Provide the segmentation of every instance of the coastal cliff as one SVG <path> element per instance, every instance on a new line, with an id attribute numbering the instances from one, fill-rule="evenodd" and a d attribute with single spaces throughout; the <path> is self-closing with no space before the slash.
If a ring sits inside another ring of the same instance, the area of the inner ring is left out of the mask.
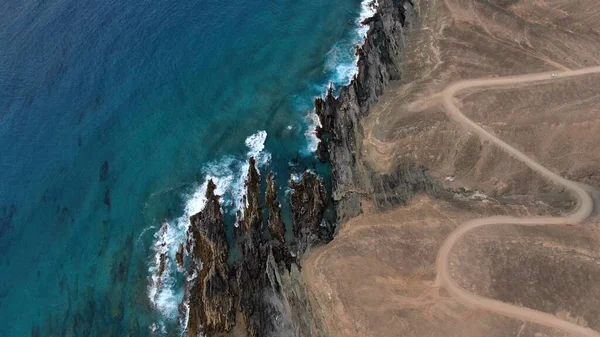
<path id="1" fill-rule="evenodd" d="M 303 174 L 300 182 L 290 181 L 290 187 L 292 191 L 290 195 L 290 202 L 292 214 L 293 229 L 293 233 L 296 240 L 298 253 L 301 253 L 311 246 L 321 243 L 326 243 L 332 240 L 334 232 L 334 225 L 325 220 L 323 217 L 327 204 L 327 197 L 323 182 L 316 174 L 307 171 Z"/>
<path id="2" fill-rule="evenodd" d="M 264 202 L 260 198 L 261 175 L 254 159 L 250 157 L 243 208 L 239 210 L 233 236 L 234 245 L 240 255 L 231 260 L 218 198 L 214 193 L 214 184 L 208 183 L 205 208 L 199 214 L 192 217 L 192 225 L 189 229 L 187 251 L 191 261 L 186 267 L 188 275 L 187 293 L 183 307 L 189 312 L 187 330 L 188 336 L 196 336 L 199 331 L 207 336 L 326 336 L 308 298 L 300 272 L 303 254 L 313 246 L 327 243 L 334 238 L 335 224 L 323 219 L 329 200 L 322 178 L 309 171 L 304 172 L 299 180 L 289 180 L 289 201 L 292 224 L 284 224 L 274 176 L 270 173 L 266 175 Z M 401 164 L 394 172 L 383 174 L 374 172 L 360 160 L 360 146 L 362 135 L 360 119 L 365 117 L 391 81 L 400 79 L 400 65 L 405 31 L 414 15 L 411 2 L 402 0 L 396 5 L 393 0 L 379 0 L 375 16 L 362 22 L 370 27 L 363 47 L 357 47 L 358 72 L 349 85 L 341 88 L 336 98 L 331 87 L 324 97 L 315 99 L 315 110 L 322 124 L 316 131 L 321 141 L 317 151 L 318 159 L 331 162 L 333 198 L 339 224 L 359 214 L 362 198 L 370 198 L 378 208 L 383 209 L 402 203 L 407 203 L 414 194 L 424 191 L 435 195 L 437 187 L 428 176 L 426 168 L 409 163 Z"/>
<path id="3" fill-rule="evenodd" d="M 201 212 L 191 217 L 188 235 L 187 248 L 190 258 L 188 284 L 186 291 L 188 318 L 187 331 L 190 336 L 197 336 L 200 331 L 206 335 L 210 335 L 230 330 L 234 324 L 234 300 L 235 296 L 229 284 L 229 268 L 227 261 L 229 252 L 223 219 L 223 215 L 220 208 L 219 199 L 214 192 L 216 187 L 212 180 L 208 182 L 206 194 L 206 205 Z"/>
<path id="4" fill-rule="evenodd" d="M 317 150 L 319 160 L 331 162 L 332 169 L 333 197 L 339 224 L 360 214 L 362 198 L 370 198 L 378 209 L 382 210 L 407 202 L 417 193 L 424 191 L 435 195 L 438 190 L 437 185 L 428 177 L 426 168 L 407 163 L 400 165 L 389 174 L 375 173 L 362 162 L 360 148 L 362 141 L 361 119 L 368 115 L 370 108 L 374 106 L 390 82 L 401 79 L 401 67 L 405 36 L 415 15 L 412 2 L 408 0 L 400 0 L 397 4 L 392 0 L 380 0 L 377 4 L 377 10 L 374 16 L 364 21 L 369 27 L 364 45 L 356 50 L 358 61 L 358 73 L 352 80 L 350 84 L 341 88 L 336 98 L 331 86 L 324 97 L 315 99 L 315 111 L 319 118 L 321 126 L 317 128 L 317 134 L 321 140 Z"/>

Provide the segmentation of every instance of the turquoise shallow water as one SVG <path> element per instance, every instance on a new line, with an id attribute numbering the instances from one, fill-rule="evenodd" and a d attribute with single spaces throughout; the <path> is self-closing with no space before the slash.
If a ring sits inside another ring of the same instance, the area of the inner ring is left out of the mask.
<path id="1" fill-rule="evenodd" d="M 156 295 L 152 285 L 154 256 L 164 238 L 171 253 L 185 228 L 186 216 L 199 210 L 202 204 L 202 185 L 209 175 L 216 178 L 230 215 L 240 195 L 246 156 L 256 155 L 264 168 L 275 170 L 283 198 L 288 175 L 310 168 L 327 172 L 311 156 L 310 117 L 313 97 L 322 94 L 330 81 L 338 86 L 347 82 L 354 69 L 353 44 L 361 40 L 357 22 L 362 8 L 359 0 L 264 1 L 256 0 L 213 1 L 81 0 L 13 1 L 0 2 L 0 272 L 0 336 L 148 336 L 154 326 L 159 335 L 180 336 L 177 307 L 181 292 L 176 270 L 172 267 Z M 156 234 L 165 219 L 170 224 L 167 238 Z"/>

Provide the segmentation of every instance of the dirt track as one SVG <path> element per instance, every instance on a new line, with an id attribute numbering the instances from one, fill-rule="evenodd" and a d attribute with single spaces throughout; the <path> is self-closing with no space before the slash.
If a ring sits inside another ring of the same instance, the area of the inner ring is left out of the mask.
<path id="1" fill-rule="evenodd" d="M 449 258 L 450 252 L 455 243 L 465 234 L 471 230 L 482 226 L 506 224 L 529 226 L 540 225 L 560 225 L 580 223 L 589 217 L 594 209 L 593 201 L 589 194 L 577 183 L 566 179 L 554 173 L 503 141 L 499 139 L 466 117 L 454 103 L 453 98 L 455 94 L 462 90 L 473 88 L 494 87 L 550 80 L 596 73 L 600 73 L 600 66 L 571 71 L 557 72 L 550 72 L 486 79 L 481 79 L 461 81 L 450 85 L 443 92 L 443 103 L 449 115 L 457 122 L 475 132 L 482 138 L 492 142 L 545 178 L 571 191 L 578 201 L 578 206 L 571 215 L 563 217 L 519 217 L 497 216 L 477 219 L 464 223 L 451 233 L 439 250 L 436 262 L 436 269 L 437 273 L 436 286 L 445 288 L 451 295 L 464 304 L 506 316 L 558 329 L 576 336 L 595 337 L 600 337 L 600 333 L 561 319 L 553 315 L 534 310 L 479 296 L 468 292 L 461 288 L 452 278 L 449 271 Z"/>

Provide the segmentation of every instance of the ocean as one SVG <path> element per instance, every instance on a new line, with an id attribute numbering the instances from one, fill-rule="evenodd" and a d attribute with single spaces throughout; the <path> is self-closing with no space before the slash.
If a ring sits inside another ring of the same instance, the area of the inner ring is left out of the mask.
<path id="1" fill-rule="evenodd" d="M 327 177 L 328 166 L 318 163 L 313 154 L 315 147 L 313 102 L 330 84 L 337 88 L 348 83 L 356 72 L 354 48 L 367 31 L 359 22 L 374 12 L 367 0 L 310 0 L 156 1 L 138 0 L 5 0 L 0 5 L 0 336 L 182 336 L 182 277 L 172 261 L 178 244 L 184 240 L 189 216 L 202 209 L 207 178 L 215 180 L 230 226 L 241 201 L 248 156 L 256 157 L 262 172 L 275 171 L 285 215 L 288 179 L 310 168 Z M 156 286 L 157 253 L 170 253 L 161 287 Z M 164 236 L 160 230 L 163 222 L 168 224 Z"/>

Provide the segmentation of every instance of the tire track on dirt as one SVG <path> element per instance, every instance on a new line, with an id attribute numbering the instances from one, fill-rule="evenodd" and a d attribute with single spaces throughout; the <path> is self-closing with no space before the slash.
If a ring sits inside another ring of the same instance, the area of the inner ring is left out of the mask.
<path id="1" fill-rule="evenodd" d="M 566 179 L 556 174 L 490 133 L 464 115 L 454 103 L 453 98 L 460 91 L 473 88 L 496 87 L 518 84 L 552 80 L 589 74 L 600 73 L 600 66 L 560 72 L 549 72 L 484 79 L 465 80 L 450 85 L 442 92 L 443 104 L 451 118 L 460 124 L 477 133 L 481 138 L 492 142 L 550 181 L 559 185 L 572 192 L 578 201 L 577 207 L 570 215 L 562 217 L 543 216 L 539 217 L 525 217 L 495 216 L 471 220 L 461 225 L 452 232 L 439 250 L 436 261 L 436 286 L 445 288 L 456 299 L 466 305 L 521 320 L 526 321 L 561 330 L 575 336 L 590 337 L 600 337 L 600 333 L 591 329 L 583 327 L 561 319 L 553 315 L 539 311 L 472 294 L 460 287 L 452 277 L 449 270 L 449 257 L 452 248 L 460 238 L 473 229 L 485 226 L 507 224 L 527 226 L 576 224 L 586 220 L 592 213 L 594 209 L 594 204 L 590 195 L 577 183 Z"/>

